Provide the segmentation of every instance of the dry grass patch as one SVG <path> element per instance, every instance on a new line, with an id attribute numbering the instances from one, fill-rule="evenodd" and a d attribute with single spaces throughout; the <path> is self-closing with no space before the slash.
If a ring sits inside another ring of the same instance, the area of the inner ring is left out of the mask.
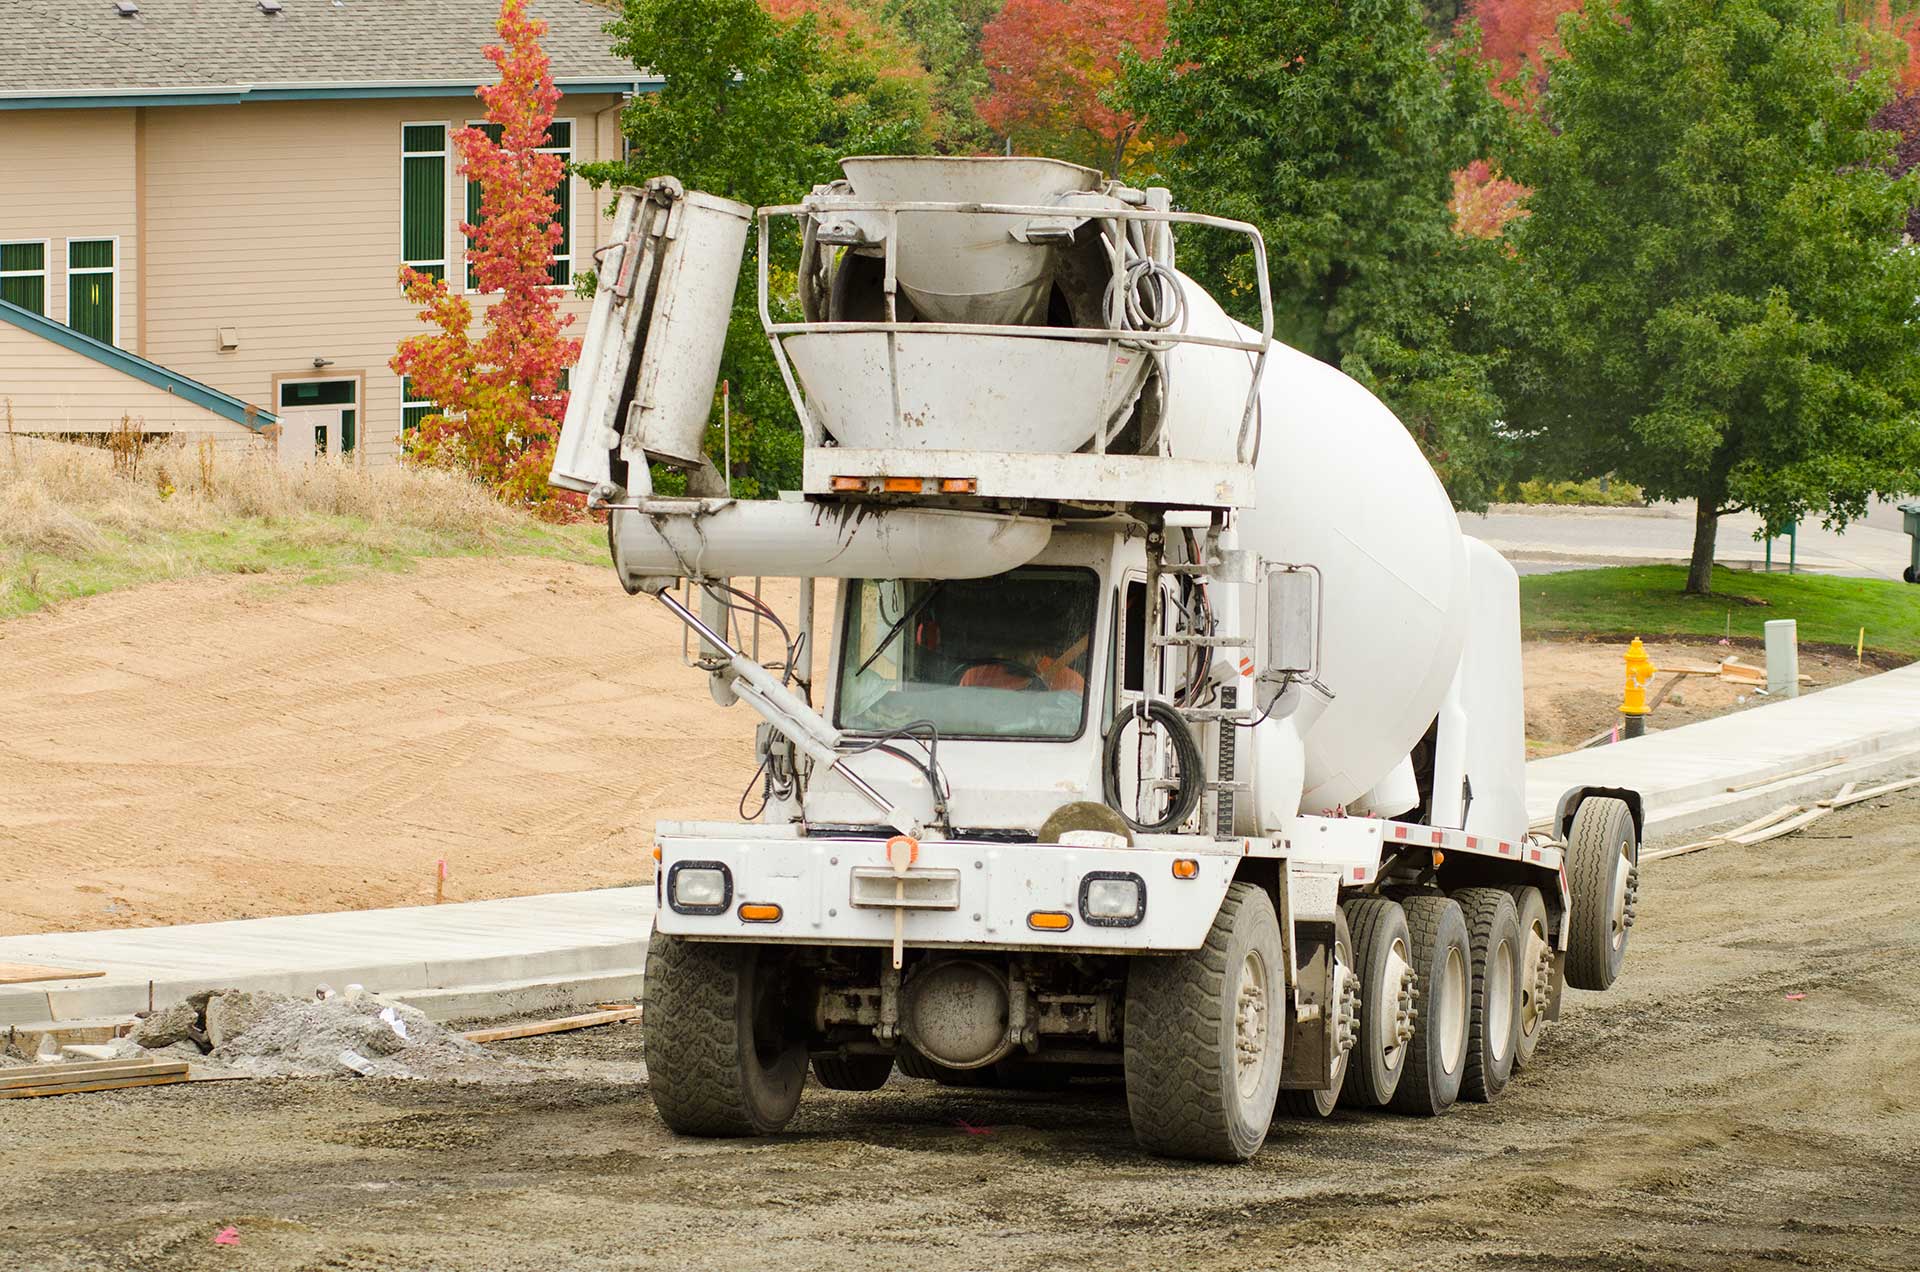
<path id="1" fill-rule="evenodd" d="M 399 466 L 369 468 L 323 460 L 289 469 L 262 455 L 220 451 L 207 441 L 135 441 L 117 436 L 104 448 L 9 437 L 0 448 L 0 617 L 23 614 L 60 600 L 153 580 L 223 572 L 292 574 L 306 581 L 327 581 L 363 569 L 396 569 L 417 557 L 478 554 L 557 556 L 588 561 L 603 559 L 597 527 L 549 525 L 502 505 L 477 486 L 451 475 Z"/>

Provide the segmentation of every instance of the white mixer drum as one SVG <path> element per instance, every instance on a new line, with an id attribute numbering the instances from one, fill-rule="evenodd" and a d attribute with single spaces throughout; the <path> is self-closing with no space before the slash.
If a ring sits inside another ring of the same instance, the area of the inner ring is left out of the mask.
<path id="1" fill-rule="evenodd" d="M 1434 719 L 1461 657 L 1469 618 L 1468 554 L 1450 499 L 1410 435 L 1384 403 L 1338 369 L 1276 342 L 1268 357 L 1261 387 L 1255 506 L 1237 515 L 1238 545 L 1271 563 L 1310 564 L 1322 571 L 1321 682 L 1336 696 L 1307 734 L 1302 812 L 1327 812 L 1360 799 L 1403 761 Z M 1173 454 L 1198 458 L 1231 454 L 1247 382 L 1249 355 L 1182 345 L 1171 352 L 1167 429 Z M 1229 318 L 1198 285 L 1188 281 L 1189 331 L 1255 336 Z M 1258 728 L 1257 747 L 1272 728 Z"/>

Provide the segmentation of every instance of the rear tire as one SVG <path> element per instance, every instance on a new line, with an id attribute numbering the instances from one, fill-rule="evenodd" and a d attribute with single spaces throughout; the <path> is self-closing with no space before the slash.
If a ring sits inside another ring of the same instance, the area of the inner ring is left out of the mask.
<path id="1" fill-rule="evenodd" d="M 1320 1090 L 1283 1089 L 1278 1096 L 1277 1110 L 1281 1115 L 1308 1118 L 1329 1116 L 1337 1105 L 1352 1051 L 1352 1043 L 1343 1046 L 1336 1037 L 1336 1052 L 1330 1085 Z M 1325 1008 L 1337 1023 L 1336 1028 L 1352 1029 L 1353 1021 L 1343 1019 L 1353 983 L 1353 946 L 1348 923 L 1343 911 L 1335 910 L 1335 963 L 1343 972 L 1335 977 L 1334 1001 Z"/>
<path id="2" fill-rule="evenodd" d="M 1466 888 L 1452 894 L 1465 916 L 1470 939 L 1472 984 L 1471 1009 L 1465 1069 L 1460 1092 L 1463 1098 L 1490 1104 L 1506 1087 L 1512 1075 L 1517 1047 L 1520 1010 L 1523 941 L 1513 897 L 1499 888 Z"/>
<path id="3" fill-rule="evenodd" d="M 902 1044 L 896 1058 L 897 1067 L 904 1076 L 917 1079 L 935 1081 L 943 1086 L 962 1088 L 985 1088 L 999 1085 L 995 1065 L 966 1070 L 954 1069 L 931 1060 L 910 1046 Z"/>
<path id="4" fill-rule="evenodd" d="M 1515 886 L 1508 889 L 1515 901 L 1520 932 L 1520 984 L 1519 1017 L 1514 1069 L 1523 1069 L 1531 1059 L 1545 1027 L 1552 986 L 1554 953 L 1544 901 L 1539 890 L 1531 886 Z"/>
<path id="5" fill-rule="evenodd" d="M 1161 956 L 1136 956 L 1129 964 L 1124 1051 L 1127 1102 L 1137 1141 L 1151 1154 L 1196 1160 L 1246 1161 L 1256 1154 L 1266 1138 L 1274 1112 L 1284 1055 L 1285 1027 L 1285 946 L 1272 902 L 1264 890 L 1247 883 L 1231 884 L 1202 948 Z"/>
<path id="6" fill-rule="evenodd" d="M 644 988 L 644 1049 L 652 1098 L 668 1127 L 679 1134 L 720 1137 L 766 1135 L 782 1129 L 795 1112 L 804 1084 L 809 1055 L 784 1017 L 789 1000 L 763 947 L 743 944 L 693 942 L 666 936 L 656 930 L 650 939 Z"/>
<path id="7" fill-rule="evenodd" d="M 1577 989 L 1598 991 L 1610 988 L 1623 963 L 1636 898 L 1639 844 L 1631 812 L 1624 800 L 1595 796 L 1580 802 L 1567 837 L 1567 867 L 1571 896 L 1570 928 L 1565 971 L 1567 984 Z"/>
<path id="8" fill-rule="evenodd" d="M 1377 1108 L 1388 1103 L 1402 1079 L 1410 1036 L 1413 980 L 1410 937 L 1404 912 L 1398 902 L 1382 897 L 1357 897 L 1344 902 L 1341 907 L 1350 927 L 1360 999 L 1355 1042 L 1337 1102 L 1352 1108 Z"/>
<path id="9" fill-rule="evenodd" d="M 1438 1116 L 1456 1101 L 1464 1078 L 1471 1013 L 1471 946 L 1466 923 L 1460 904 L 1439 893 L 1422 893 L 1403 898 L 1416 982 L 1418 1010 L 1402 1078 L 1389 1104 L 1397 1112 L 1420 1116 Z"/>
<path id="10" fill-rule="evenodd" d="M 830 1090 L 867 1092 L 881 1089 L 891 1075 L 894 1063 L 891 1056 L 862 1054 L 846 1055 L 824 1053 L 814 1055 L 811 1062 L 815 1080 L 823 1087 Z"/>

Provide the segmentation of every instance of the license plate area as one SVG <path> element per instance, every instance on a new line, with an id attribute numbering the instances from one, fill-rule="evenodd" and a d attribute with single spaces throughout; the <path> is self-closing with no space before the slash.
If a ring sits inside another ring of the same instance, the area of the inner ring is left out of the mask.
<path id="1" fill-rule="evenodd" d="M 884 866 L 853 867 L 850 882 L 850 905 L 863 908 L 953 910 L 959 908 L 961 875 L 958 869 L 911 869 L 902 877 Z"/>

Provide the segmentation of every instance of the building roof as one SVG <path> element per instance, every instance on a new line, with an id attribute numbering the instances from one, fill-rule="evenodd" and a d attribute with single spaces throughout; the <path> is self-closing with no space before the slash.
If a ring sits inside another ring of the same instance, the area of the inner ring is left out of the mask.
<path id="1" fill-rule="evenodd" d="M 0 59 L 0 108 L 189 103 L 360 96 L 416 96 L 465 93 L 498 77 L 482 50 L 496 42 L 497 0 L 279 0 L 277 13 L 262 8 L 274 0 L 132 0 L 138 12 L 121 17 L 114 0 L 6 0 L 7 55 Z M 636 91 L 658 83 L 612 53 L 604 28 L 614 11 L 594 0 L 530 0 L 529 12 L 549 26 L 542 42 L 562 91 Z"/>
<path id="2" fill-rule="evenodd" d="M 255 431 L 277 422 L 276 415 L 223 392 L 18 305 L 0 299 L 0 322 L 10 323 L 114 369 Z"/>

